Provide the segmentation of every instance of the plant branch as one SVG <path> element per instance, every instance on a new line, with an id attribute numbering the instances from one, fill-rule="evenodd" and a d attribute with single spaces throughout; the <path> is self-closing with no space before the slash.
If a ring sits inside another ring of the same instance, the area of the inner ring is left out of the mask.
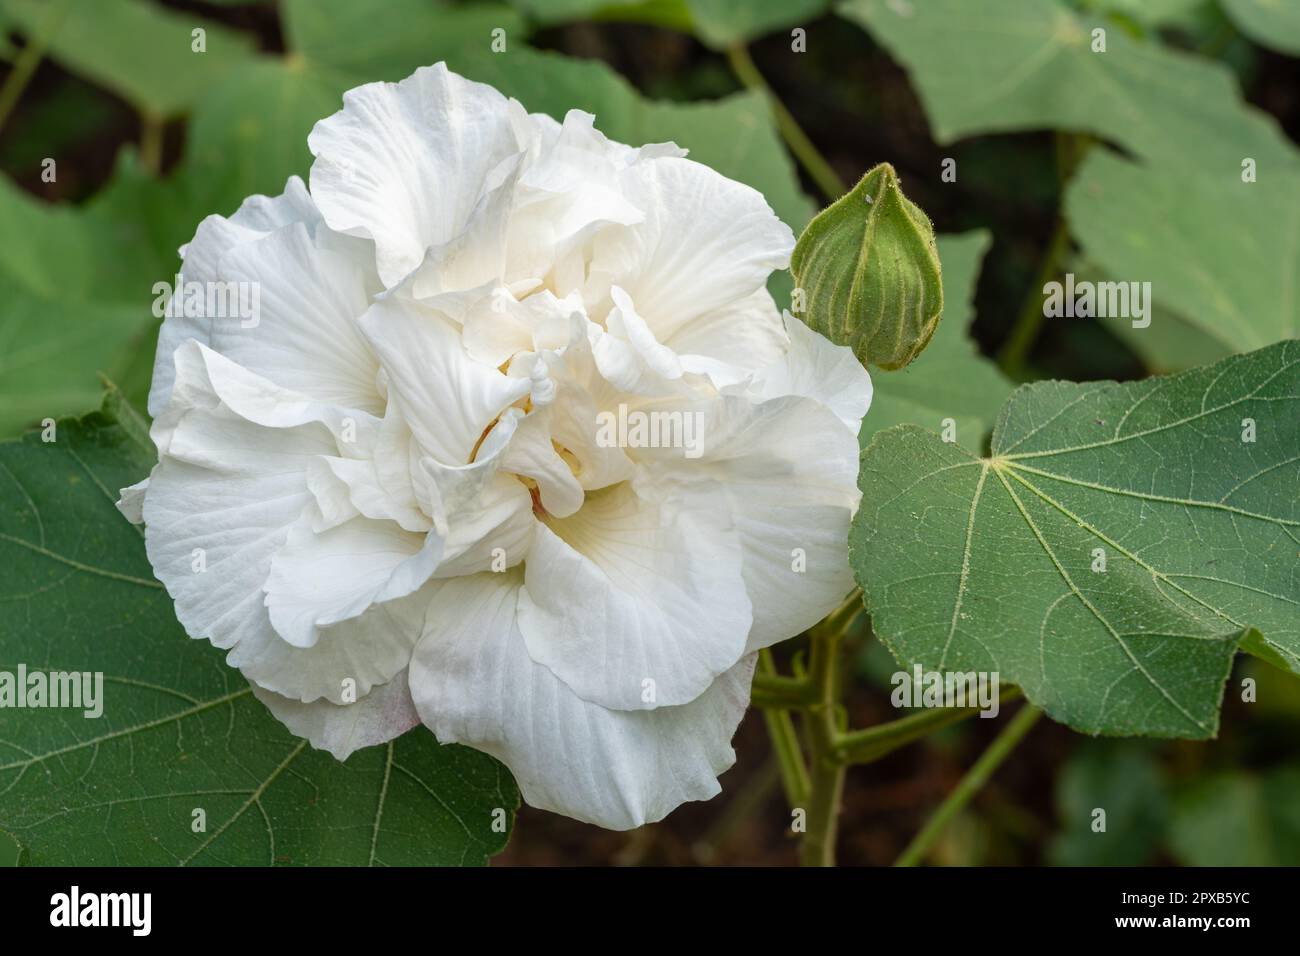
<path id="1" fill-rule="evenodd" d="M 1000 366 L 1007 375 L 1016 380 L 1023 380 L 1029 354 L 1041 330 L 1045 318 L 1044 311 L 1043 286 L 1059 274 L 1069 247 L 1069 227 L 1063 212 L 1058 212 L 1057 220 L 1034 282 L 1025 297 L 1013 328 L 998 356 Z M 1087 135 L 1058 133 L 1055 140 L 1057 172 L 1062 201 L 1066 186 L 1094 142 Z"/>
<path id="2" fill-rule="evenodd" d="M 855 615 L 845 615 L 843 606 L 815 628 L 811 635 L 811 656 L 808 679 L 817 690 L 817 701 L 806 709 L 809 746 L 810 782 L 805 832 L 801 849 L 801 863 L 805 866 L 833 866 L 835 862 L 835 846 L 840 803 L 843 787 L 845 768 L 834 757 L 835 741 L 840 729 L 838 723 L 840 645 L 847 627 Z"/>
<path id="3" fill-rule="evenodd" d="M 862 730 L 840 735 L 836 743 L 835 756 L 841 763 L 855 765 L 869 764 L 904 746 L 980 713 L 980 708 L 945 708 L 927 710 Z M 1021 690 L 1012 686 L 1000 694 L 999 706 L 1015 701 L 1021 696 Z"/>
<path id="4" fill-rule="evenodd" d="M 745 45 L 737 44 L 727 50 L 727 59 L 734 73 L 744 86 L 762 93 L 769 103 L 779 130 L 790 149 L 828 200 L 832 202 L 847 192 L 847 187 L 830 164 L 812 142 L 789 111 L 771 89 L 754 63 Z"/>
<path id="5" fill-rule="evenodd" d="M 936 811 L 895 862 L 895 866 L 908 867 L 917 865 L 954 816 L 964 808 L 1029 731 L 1041 716 L 1042 712 L 1027 703 L 1011 719 Z"/>
<path id="6" fill-rule="evenodd" d="M 28 35 L 24 46 L 15 59 L 0 91 L 0 127 L 2 127 L 19 100 L 41 61 L 49 42 L 61 25 L 67 6 L 65 2 L 53 5 L 38 31 Z"/>
<path id="7" fill-rule="evenodd" d="M 787 801 L 792 808 L 802 806 L 808 797 L 810 784 L 808 772 L 790 712 L 786 709 L 764 709 L 764 718 L 771 740 Z M 775 665 L 769 649 L 764 649 L 760 652 L 755 681 L 761 676 L 775 677 Z"/>
<path id="8" fill-rule="evenodd" d="M 1028 356 L 1040 332 L 1045 318 L 1042 288 L 1059 273 L 1066 252 L 1069 246 L 1069 231 L 1064 216 L 1059 216 L 1033 284 L 1026 295 L 1012 330 L 998 357 L 1001 368 L 1011 378 L 1018 381 L 1023 379 Z"/>
<path id="9" fill-rule="evenodd" d="M 141 112 L 140 116 L 141 126 L 141 138 L 139 150 L 139 156 L 142 167 L 152 175 L 156 176 L 161 172 L 164 127 L 162 119 L 153 114 Z"/>

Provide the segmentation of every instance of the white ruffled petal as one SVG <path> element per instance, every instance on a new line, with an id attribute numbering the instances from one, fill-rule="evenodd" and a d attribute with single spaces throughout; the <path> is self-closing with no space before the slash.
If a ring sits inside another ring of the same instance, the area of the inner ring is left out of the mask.
<path id="1" fill-rule="evenodd" d="M 482 197 L 506 176 L 501 163 L 522 151 L 505 97 L 490 86 L 465 80 L 440 64 L 420 69 L 399 83 L 369 83 L 345 93 L 343 110 L 315 124 L 307 143 L 315 158 L 310 175 L 312 193 L 326 222 L 338 232 L 374 239 L 378 271 L 386 286 L 394 286 L 420 264 L 428 248 L 446 243 L 462 231 Z"/>
<path id="2" fill-rule="evenodd" d="M 208 345 L 242 366 L 286 388 L 295 389 L 321 402 L 361 409 L 381 417 L 385 404 L 375 382 L 379 362 L 358 329 L 358 320 L 368 307 L 375 284 L 372 265 L 354 248 L 322 248 L 304 224 L 297 223 L 227 251 L 220 259 L 216 281 L 234 284 L 253 307 L 251 320 L 239 315 L 213 319 Z"/>
<path id="3" fill-rule="evenodd" d="M 315 749 L 325 750 L 342 762 L 359 749 L 388 742 L 421 723 L 408 687 L 407 672 L 404 670 L 387 683 L 373 688 L 370 693 L 349 704 L 337 704 L 324 700 L 305 703 L 270 692 L 254 684 L 253 693 L 292 733 L 309 741 Z"/>
<path id="4" fill-rule="evenodd" d="M 726 511 L 711 494 L 695 489 L 670 506 L 640 500 L 627 483 L 590 494 L 576 515 L 539 525 L 525 563 L 525 590 L 520 599 L 520 625 L 531 657 L 549 668 L 583 699 L 612 708 L 632 710 L 684 704 L 700 695 L 714 679 L 740 659 L 752 621 L 750 604 L 741 575 L 741 547 Z"/>
<path id="5" fill-rule="evenodd" d="M 443 557 L 443 540 L 437 536 L 404 531 L 396 523 L 357 517 L 322 532 L 313 531 L 314 509 L 309 509 L 290 530 L 285 542 L 274 555 L 264 589 L 272 626 L 283 639 L 297 648 L 310 648 L 320 640 L 321 628 L 357 617 L 373 605 L 405 597 L 427 582 Z"/>
<path id="6" fill-rule="evenodd" d="M 622 177 L 629 198 L 647 213 L 644 223 L 604 230 L 595 237 L 585 296 L 589 309 L 598 301 L 607 300 L 609 287 L 616 285 L 624 288 L 659 341 L 665 343 L 691 321 L 746 297 L 765 285 L 772 270 L 786 268 L 795 241 L 789 228 L 777 218 L 759 192 L 687 159 L 664 158 L 631 166 Z"/>
<path id="7" fill-rule="evenodd" d="M 229 251 L 239 245 L 256 241 L 277 230 L 294 223 L 302 223 L 312 230 L 320 220 L 320 215 L 301 179 L 294 175 L 287 182 L 285 192 L 276 198 L 259 195 L 250 196 L 230 218 L 212 214 L 201 222 L 193 239 L 178 251 L 183 260 L 180 272 L 184 281 L 205 283 L 218 280 L 220 259 Z M 171 356 L 183 341 L 192 338 L 205 345 L 210 344 L 211 319 L 206 317 L 185 317 L 183 312 L 165 318 L 160 330 L 148 406 L 149 415 L 156 417 L 167 404 L 175 375 Z"/>
<path id="8" fill-rule="evenodd" d="M 754 660 L 752 655 L 733 665 L 688 704 L 641 711 L 611 710 L 581 698 L 546 667 L 531 659 L 516 623 L 521 575 L 510 572 L 500 575 L 482 574 L 449 582 L 441 590 L 411 664 L 410 687 L 420 716 L 441 742 L 459 742 L 487 752 L 508 765 L 528 804 L 611 829 L 623 830 L 658 821 L 684 802 L 709 799 L 720 791 L 717 778 L 736 759 L 730 741 L 747 707 Z"/>
<path id="9" fill-rule="evenodd" d="M 678 449 L 650 449 L 640 457 L 644 470 L 635 483 L 643 495 L 672 497 L 678 489 L 709 481 L 724 489 L 742 548 L 744 581 L 753 606 L 753 625 L 746 647 L 751 652 L 802 632 L 835 608 L 854 585 L 846 553 L 848 528 L 860 494 L 857 488 L 858 447 L 855 435 L 843 428 L 830 410 L 811 399 L 789 396 L 755 404 L 739 396 L 723 396 L 708 406 L 699 459 L 686 461 Z"/>
<path id="10" fill-rule="evenodd" d="M 154 423 L 153 433 L 161 457 L 151 476 L 142 511 L 146 526 L 146 550 L 155 572 L 175 601 L 177 616 L 188 633 L 229 651 L 229 662 L 265 688 L 303 700 L 344 698 L 343 680 L 353 679 L 360 694 L 404 668 L 422 623 L 422 607 L 398 607 L 399 602 L 371 610 L 356 621 L 333 628 L 308 649 L 294 648 L 274 629 L 263 589 L 275 556 L 314 501 L 308 482 L 310 463 L 321 458 L 363 453 L 373 444 L 380 426 L 359 411 L 349 415 L 273 385 L 191 340 L 176 350 L 177 376 L 168 406 Z"/>
<path id="11" fill-rule="evenodd" d="M 790 348 L 790 338 L 785 331 L 781 316 L 767 288 L 760 288 L 752 294 L 701 316 L 680 328 L 665 344 L 679 355 L 682 368 L 687 372 L 707 375 L 715 387 L 721 389 L 747 379 L 750 375 L 783 359 Z"/>
<path id="12" fill-rule="evenodd" d="M 755 400 L 762 401 L 786 395 L 804 396 L 815 399 L 832 410 L 855 437 L 859 433 L 862 420 L 870 406 L 873 390 L 869 373 L 848 347 L 835 345 L 786 311 L 782 319 L 790 342 L 789 351 L 777 361 L 756 373 L 745 391 Z"/>
<path id="13" fill-rule="evenodd" d="M 389 380 L 389 395 L 426 454 L 445 465 L 467 464 L 488 427 L 513 403 L 529 393 L 529 381 L 506 376 L 498 370 L 470 359 L 461 342 L 460 328 L 430 307 L 396 294 L 376 302 L 360 321 L 362 330 L 381 361 Z"/>

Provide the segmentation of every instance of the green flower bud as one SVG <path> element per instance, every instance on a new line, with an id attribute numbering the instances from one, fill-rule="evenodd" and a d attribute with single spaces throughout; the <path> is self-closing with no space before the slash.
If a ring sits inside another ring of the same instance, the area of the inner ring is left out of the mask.
<path id="1" fill-rule="evenodd" d="M 922 210 L 903 195 L 894 168 L 885 162 L 868 171 L 857 186 L 816 216 L 798 238 L 790 267 L 806 308 L 799 318 L 837 344 L 850 346 L 861 362 L 889 370 L 905 367 L 925 348 L 938 325 L 943 303 L 940 263 L 932 224 Z"/>

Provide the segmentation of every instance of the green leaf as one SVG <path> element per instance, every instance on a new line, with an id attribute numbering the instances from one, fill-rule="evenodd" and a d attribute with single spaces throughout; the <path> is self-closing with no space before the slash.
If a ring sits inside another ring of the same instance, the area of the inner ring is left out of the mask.
<path id="1" fill-rule="evenodd" d="M 1191 171 L 1139 165 L 1107 151 L 1092 151 L 1074 177 L 1066 197 L 1066 215 L 1088 258 L 1118 280 L 1150 282 L 1152 295 L 1228 352 L 1242 352 L 1300 335 L 1300 171 L 1259 165 L 1255 182 L 1242 182 L 1239 171 L 1214 178 Z M 1155 329 L 1155 318 L 1150 329 L 1134 329 L 1134 339 Z"/>
<path id="2" fill-rule="evenodd" d="M 855 187 L 816 216 L 799 237 L 789 267 L 797 287 L 804 291 L 806 307 L 797 314 L 811 327 L 837 344 L 849 346 L 864 365 L 870 363 L 885 369 L 898 369 L 910 363 L 927 345 L 939 321 L 943 303 L 941 269 L 933 228 L 923 211 L 904 196 L 893 167 L 884 162 L 866 173 Z"/>
<path id="3" fill-rule="evenodd" d="M 1186 866 L 1300 866 L 1300 802 L 1296 798 L 1300 790 L 1300 767 L 1285 767 L 1258 774 L 1235 771 L 1222 773 L 1196 782 L 1185 788 L 1175 800 L 1170 842 L 1174 853 Z"/>
<path id="4" fill-rule="evenodd" d="M 143 222 L 115 220 L 103 209 L 52 205 L 30 198 L 0 176 L 0 436 L 14 435 L 36 422 L 78 411 L 94 404 L 102 390 L 96 373 L 121 374 L 141 350 L 150 350 L 152 282 L 167 276 L 145 240 Z"/>
<path id="5" fill-rule="evenodd" d="M 80 710 L 27 708 L 6 711 L 0 750 L 0 830 L 22 847 L 28 863 L 40 865 L 294 864 L 377 865 L 480 864 L 504 846 L 508 835 L 493 830 L 494 810 L 512 819 L 519 795 L 507 771 L 489 756 L 458 746 L 439 746 L 423 727 L 340 763 L 287 732 L 255 698 L 238 671 L 225 665 L 223 653 L 203 641 L 190 640 L 175 621 L 169 596 L 153 578 L 140 535 L 113 508 L 118 489 L 143 477 L 153 460 L 143 424 L 111 391 L 101 412 L 58 423 L 57 441 L 45 444 L 37 433 L 0 446 L 0 561 L 7 571 L 0 585 L 0 670 L 103 672 L 103 716 L 86 719 Z M 204 832 L 193 831 L 196 808 L 207 816 Z"/>
<path id="6" fill-rule="evenodd" d="M 1238 28 L 1251 39 L 1263 46 L 1296 56 L 1300 56 L 1300 6 L 1292 0 L 1221 0 L 1223 8 Z"/>
<path id="7" fill-rule="evenodd" d="M 49 37 L 48 54 L 68 69 L 122 97 L 142 112 L 162 119 L 187 111 L 201 92 L 216 83 L 228 71 L 249 61 L 254 47 L 249 37 L 189 13 L 180 13 L 143 0 L 53 0 L 64 8 L 54 33 Z M 0 9 L 27 35 L 45 30 L 55 4 L 38 0 L 0 0 Z M 194 52 L 192 30 L 205 30 L 205 52 Z"/>
<path id="8" fill-rule="evenodd" d="M 1148 27 L 1185 26 L 1195 22 L 1198 15 L 1208 8 L 1212 8 L 1211 0 L 1070 0 L 1073 7 L 1086 11 L 1116 14 L 1133 22 Z"/>
<path id="9" fill-rule="evenodd" d="M 97 303 L 33 295 L 4 275 L 0 277 L 0 435 L 13 435 L 47 418 L 56 418 L 94 404 L 102 389 L 97 374 L 117 375 L 129 366 L 133 354 L 151 349 L 142 319 L 148 319 L 148 309 L 129 304 Z"/>
<path id="10" fill-rule="evenodd" d="M 1149 748 L 1131 741 L 1089 741 L 1071 756 L 1056 780 L 1056 800 L 1062 828 L 1049 844 L 1048 857 L 1055 866 L 1142 866 L 1150 863 L 1162 840 L 1169 812 L 1165 782 Z M 1105 811 L 1105 830 L 1094 830 L 1096 809 Z"/>
<path id="11" fill-rule="evenodd" d="M 1125 384 L 1042 382 L 1017 389 L 1000 414 L 989 458 L 978 458 L 911 425 L 880 432 L 863 455 L 860 477 L 863 499 L 850 534 L 850 558 L 877 632 L 901 661 L 933 669 L 995 671 L 1056 719 L 1087 733 L 1205 738 L 1216 734 L 1223 687 L 1238 645 L 1300 674 L 1300 407 L 1300 343 L 1291 341 L 1178 375 Z"/>
<path id="12" fill-rule="evenodd" d="M 708 45 L 722 49 L 738 43 L 744 43 L 777 29 L 806 24 L 822 15 L 830 4 L 830 0 L 686 0 L 691 12 L 697 35 Z"/>
<path id="13" fill-rule="evenodd" d="M 1144 328 L 1134 328 L 1131 318 L 1123 316 L 1098 317 L 1094 319 L 1137 354 L 1149 371 L 1159 374 L 1167 374 L 1213 363 L 1235 352 L 1226 344 L 1156 301 L 1151 308 L 1151 324 Z M 1079 281 L 1101 282 L 1121 281 L 1080 257 L 1076 257 L 1066 268 L 1075 275 L 1076 287 Z"/>
<path id="14" fill-rule="evenodd" d="M 472 50 L 489 51 L 495 29 L 505 30 L 506 56 L 514 45 L 523 46 L 524 28 L 519 14 L 507 6 L 496 4 L 456 7 L 433 0 L 283 0 L 281 7 L 289 49 L 295 52 L 288 65 L 293 69 L 300 57 L 312 65 L 348 75 L 353 85 L 376 80 L 398 81 L 422 66 Z M 375 29 L 376 22 L 393 22 L 393 28 Z"/>
<path id="15" fill-rule="evenodd" d="M 940 432 L 945 419 L 952 418 L 958 444 L 974 453 L 980 451 L 1001 406 L 1014 387 L 989 360 L 982 357 L 967 331 L 973 316 L 973 299 L 980 262 L 990 243 L 989 233 L 980 230 L 958 235 L 938 236 L 937 244 L 942 266 L 944 312 L 942 320 L 925 350 L 906 368 L 890 372 L 872 370 L 874 393 L 870 410 L 864 421 L 859 440 L 864 448 L 878 431 L 900 424 L 911 423 Z"/>
<path id="16" fill-rule="evenodd" d="M 578 20 L 621 21 L 648 24 L 690 33 L 692 26 L 691 17 L 686 0 L 510 0 L 511 4 L 532 23 L 545 26 Z"/>
<path id="17" fill-rule="evenodd" d="M 315 122 L 342 109 L 341 94 L 360 82 L 305 59 L 294 58 L 283 61 L 264 61 L 253 64 L 213 90 L 199 103 L 190 126 L 190 137 L 183 166 L 175 178 L 174 188 L 183 198 L 182 207 L 191 223 L 190 233 L 207 214 L 232 215 L 246 196 L 256 194 L 279 195 L 291 174 L 307 178 L 312 159 L 306 140 Z"/>
<path id="18" fill-rule="evenodd" d="M 971 134 L 1036 129 L 1068 129 L 1110 140 L 1162 168 L 1196 166 L 1225 176 L 1237 174 L 1242 156 L 1253 156 L 1263 165 L 1294 164 L 1293 150 L 1272 119 L 1244 103 L 1234 77 L 1225 65 L 1129 37 L 1123 29 L 1094 15 L 1076 14 L 1055 0 L 929 0 L 900 3 L 889 0 L 849 0 L 836 7 L 840 13 L 868 29 L 908 71 L 924 105 L 937 141 L 946 145 Z M 1092 29 L 1106 28 L 1106 52 L 1092 52 Z"/>

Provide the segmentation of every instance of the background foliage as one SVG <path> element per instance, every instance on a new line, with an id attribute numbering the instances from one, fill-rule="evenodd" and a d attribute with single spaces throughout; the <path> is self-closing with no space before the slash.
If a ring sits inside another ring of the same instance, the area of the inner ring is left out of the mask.
<path id="1" fill-rule="evenodd" d="M 149 467 L 137 439 L 153 354 L 152 286 L 178 268 L 176 251 L 206 214 L 232 212 L 248 193 L 276 193 L 311 164 L 305 135 L 357 83 L 398 78 L 439 59 L 552 115 L 586 108 L 610 137 L 635 144 L 673 139 L 702 161 L 759 189 L 796 232 L 827 202 L 826 175 L 850 184 L 879 161 L 896 167 L 906 192 L 935 222 L 943 268 L 944 316 L 928 348 L 906 369 L 875 374 L 876 398 L 861 439 L 905 422 L 910 464 L 935 453 L 932 432 L 954 417 L 960 447 L 978 455 L 1015 383 L 1050 378 L 1129 381 L 1206 364 L 1300 334 L 1300 5 L 1277 0 L 511 0 L 0 0 L 0 437 L 13 438 L 43 419 L 82 415 L 100 406 L 100 372 L 121 386 L 103 411 L 60 423 L 64 455 L 53 461 L 34 435 L 0 447 L 1 602 L 0 665 L 88 667 L 90 658 L 132 686 L 129 708 L 93 728 L 48 725 L 0 734 L 0 863 L 124 859 L 270 862 L 292 862 L 483 862 L 506 838 L 476 839 L 486 814 L 518 803 L 507 774 L 485 757 L 410 737 L 338 765 L 296 743 L 234 684 L 212 648 L 183 640 L 164 600 L 125 600 L 149 574 L 133 530 L 114 521 L 106 494 Z M 1220 655 L 1205 667 L 1236 667 L 1213 742 L 1089 739 L 1045 721 L 931 852 L 934 863 L 1300 863 L 1299 684 L 1261 660 Z M 790 862 L 795 852 L 760 716 L 746 718 L 722 797 L 632 834 L 610 834 L 525 808 L 501 862 Z M 974 720 L 850 775 L 842 824 L 842 863 L 889 863 L 997 728 Z M 1157 298 L 1156 321 L 1139 331 L 1124 321 L 1042 318 L 1040 286 L 1068 269 L 1081 276 L 1151 280 Z M 848 706 L 855 726 L 889 719 L 890 652 L 863 631 Z M 193 793 L 215 788 L 211 844 L 187 829 Z M 1045 384 L 1013 400 L 1047 413 L 1074 394 Z M 804 170 L 791 116 L 829 163 Z M 1099 409 L 1133 402 L 1147 385 L 1098 390 Z M 103 627 L 47 612 L 70 605 L 111 620 L 115 644 Z M 1242 606 L 1242 625 L 1283 618 L 1285 607 Z M 1243 704 L 1233 690 L 1246 675 L 1258 680 L 1258 702 Z M 225 723 L 238 720 L 247 752 L 230 753 Z M 1295 508 L 1296 487 L 1272 487 L 1277 509 Z M 1094 806 L 1110 807 L 1106 835 L 1088 829 Z M 1106 28 L 1107 53 L 1091 52 L 1091 30 Z M 1204 722 L 1215 709 L 1189 697 L 1185 706 Z M 1242 159 L 1255 160 L 1257 182 L 1241 182 Z M 206 53 L 190 51 L 194 28 L 205 30 Z M 505 30 L 506 52 L 491 51 L 492 30 Z M 791 50 L 794 27 L 805 31 L 806 53 Z M 1075 502 L 1105 516 L 1115 501 Z M 939 176 L 947 158 L 956 160 L 956 182 Z"/>

